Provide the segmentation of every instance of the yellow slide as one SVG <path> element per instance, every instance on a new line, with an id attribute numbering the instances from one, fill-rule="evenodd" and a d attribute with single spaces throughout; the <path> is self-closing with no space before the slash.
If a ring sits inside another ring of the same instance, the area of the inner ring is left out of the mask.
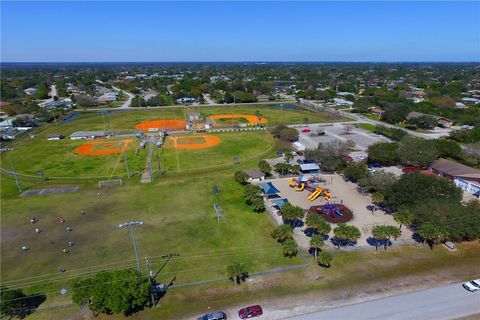
<path id="1" fill-rule="evenodd" d="M 303 191 L 305 186 L 305 185 L 303 182 L 300 187 L 295 188 L 295 191 Z"/>
<path id="2" fill-rule="evenodd" d="M 296 179 L 295 178 L 291 178 L 289 182 L 290 187 L 294 187 L 295 185 Z"/>
<path id="3" fill-rule="evenodd" d="M 322 190 L 321 188 L 317 188 L 308 198 L 308 200 L 314 201 L 312 200 L 314 200 L 321 194 Z"/>

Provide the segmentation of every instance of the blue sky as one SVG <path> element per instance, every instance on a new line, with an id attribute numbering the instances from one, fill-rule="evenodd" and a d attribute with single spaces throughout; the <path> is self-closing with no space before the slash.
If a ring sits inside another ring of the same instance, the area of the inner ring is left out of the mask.
<path id="1" fill-rule="evenodd" d="M 1 62 L 82 62 L 129 61 L 480 61 L 480 2 L 236 2 L 45 2 L 1 1 Z"/>

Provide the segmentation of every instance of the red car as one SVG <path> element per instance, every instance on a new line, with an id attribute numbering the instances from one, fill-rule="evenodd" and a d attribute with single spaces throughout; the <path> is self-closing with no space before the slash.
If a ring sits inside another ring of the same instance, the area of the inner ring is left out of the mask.
<path id="1" fill-rule="evenodd" d="M 241 319 L 246 319 L 261 316 L 263 313 L 263 311 L 260 305 L 253 305 L 255 306 L 251 306 L 244 308 L 240 309 L 238 312 L 238 314 Z"/>
<path id="2" fill-rule="evenodd" d="M 304 129 L 300 132 L 304 133 L 308 133 L 312 131 L 311 130 L 307 128 L 305 129 Z"/>
<path id="3" fill-rule="evenodd" d="M 408 166 L 404 168 L 403 167 L 402 172 L 407 173 L 413 172 L 417 170 L 417 168 L 413 166 Z"/>

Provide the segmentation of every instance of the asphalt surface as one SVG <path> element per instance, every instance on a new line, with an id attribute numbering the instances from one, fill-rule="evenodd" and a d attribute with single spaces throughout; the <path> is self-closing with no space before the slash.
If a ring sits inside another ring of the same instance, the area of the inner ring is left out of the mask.
<path id="1" fill-rule="evenodd" d="M 339 320 L 347 319 L 350 320 L 373 320 L 377 319 L 402 320 L 410 319 L 435 320 L 441 320 L 454 319 L 476 314 L 480 314 L 480 291 L 472 293 L 463 288 L 460 283 L 394 296 L 362 303 L 327 310 L 288 318 L 286 319 L 299 320 L 334 319 Z"/>

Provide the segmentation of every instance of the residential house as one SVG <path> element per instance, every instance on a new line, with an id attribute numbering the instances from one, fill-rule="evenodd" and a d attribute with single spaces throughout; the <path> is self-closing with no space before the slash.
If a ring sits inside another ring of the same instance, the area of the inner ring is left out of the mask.
<path id="1" fill-rule="evenodd" d="M 350 107 L 350 108 L 352 107 L 354 103 L 350 101 L 339 98 L 334 98 L 333 101 L 337 106 L 341 106 Z"/>
<path id="2" fill-rule="evenodd" d="M 24 90 L 25 93 L 31 96 L 33 96 L 37 94 L 38 90 L 39 89 L 35 88 L 31 87 L 32 88 L 28 88 Z"/>
<path id="3" fill-rule="evenodd" d="M 437 122 L 437 126 L 445 128 L 449 128 L 453 125 L 453 121 L 449 119 L 444 117 L 427 114 L 414 111 L 412 111 L 407 115 L 406 120 L 410 120 L 416 118 L 424 116 L 426 117 L 430 117 L 434 118 Z"/>
<path id="4" fill-rule="evenodd" d="M 466 192 L 473 194 L 477 197 L 480 197 L 480 170 L 473 168 L 467 166 L 450 160 L 444 159 L 440 159 L 431 164 L 429 169 L 433 172 L 440 176 L 443 176 L 453 181 L 454 184 Z"/>

